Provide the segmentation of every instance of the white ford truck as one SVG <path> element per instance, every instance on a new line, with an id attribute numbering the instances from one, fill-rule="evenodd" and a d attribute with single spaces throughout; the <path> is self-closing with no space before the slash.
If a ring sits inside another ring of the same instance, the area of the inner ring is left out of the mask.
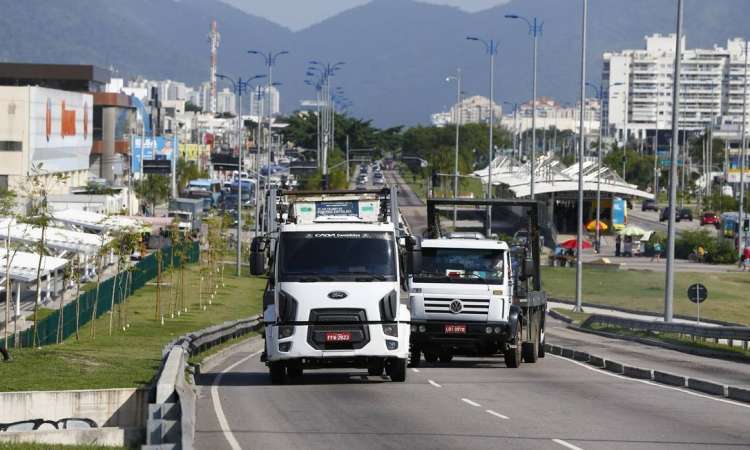
<path id="1" fill-rule="evenodd" d="M 262 359 L 267 363 L 272 383 L 282 383 L 287 379 L 302 376 L 303 370 L 326 368 L 366 368 L 369 374 L 375 376 L 386 374 L 394 381 L 405 381 L 409 347 L 409 310 L 400 300 L 400 279 L 397 217 L 391 216 L 390 211 L 397 211 L 395 191 L 374 191 L 280 192 L 269 197 L 271 216 L 275 204 L 284 204 L 286 213 L 276 213 L 277 227 L 265 236 L 256 238 L 251 247 L 251 271 L 259 275 L 269 260 L 269 280 L 264 301 L 265 349 Z"/>

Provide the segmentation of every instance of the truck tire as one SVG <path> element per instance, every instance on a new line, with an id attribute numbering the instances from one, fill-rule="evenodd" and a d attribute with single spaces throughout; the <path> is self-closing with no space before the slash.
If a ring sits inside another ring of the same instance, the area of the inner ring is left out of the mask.
<path id="1" fill-rule="evenodd" d="M 392 382 L 403 382 L 406 380 L 407 364 L 407 359 L 397 359 L 393 361 L 387 366 L 386 371 Z"/>
<path id="2" fill-rule="evenodd" d="M 535 338 L 535 340 L 531 342 L 524 342 L 521 344 L 523 361 L 527 363 L 536 363 L 538 356 L 538 346 Z"/>
<path id="3" fill-rule="evenodd" d="M 522 328 L 519 322 L 519 326 L 517 327 L 515 339 L 515 348 L 510 348 L 505 350 L 504 355 L 504 360 L 507 368 L 517 368 L 520 366 L 522 359 Z"/>
<path id="4" fill-rule="evenodd" d="M 292 365 L 287 367 L 287 376 L 291 378 L 299 378 L 303 376 L 303 367 L 299 365 Z"/>
<path id="5" fill-rule="evenodd" d="M 546 352 L 545 347 L 545 343 L 544 330 L 543 327 L 540 331 L 540 337 L 539 341 L 540 343 L 538 349 L 538 357 L 540 358 L 544 358 Z"/>
<path id="6" fill-rule="evenodd" d="M 453 358 L 453 354 L 449 352 L 441 352 L 439 355 L 439 359 L 441 363 L 449 363 L 451 362 Z"/>
<path id="7" fill-rule="evenodd" d="M 421 350 L 417 347 L 412 346 L 411 351 L 410 349 L 409 365 L 412 367 L 419 367 L 419 366 L 421 362 Z"/>
<path id="8" fill-rule="evenodd" d="M 272 362 L 268 364 L 271 383 L 276 385 L 285 383 L 286 378 L 286 367 L 283 363 L 277 362 Z"/>
<path id="9" fill-rule="evenodd" d="M 438 361 L 439 356 L 437 352 L 424 352 L 425 360 L 429 363 L 434 363 Z"/>

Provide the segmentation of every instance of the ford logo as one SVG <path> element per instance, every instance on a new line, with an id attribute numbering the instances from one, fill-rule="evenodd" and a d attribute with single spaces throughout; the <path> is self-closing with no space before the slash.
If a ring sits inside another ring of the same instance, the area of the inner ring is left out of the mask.
<path id="1" fill-rule="evenodd" d="M 328 294 L 328 298 L 336 300 L 347 298 L 348 294 L 342 291 L 333 291 Z"/>
<path id="2" fill-rule="evenodd" d="M 459 313 L 463 310 L 463 305 L 461 301 L 457 299 L 455 299 L 450 303 L 449 308 L 450 312 L 454 314 L 458 314 Z"/>

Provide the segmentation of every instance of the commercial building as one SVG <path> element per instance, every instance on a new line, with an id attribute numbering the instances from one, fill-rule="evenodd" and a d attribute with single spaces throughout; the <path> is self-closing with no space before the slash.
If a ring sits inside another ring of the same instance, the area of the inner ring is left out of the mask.
<path id="1" fill-rule="evenodd" d="M 669 145 L 662 135 L 672 127 L 672 99 L 674 62 L 676 46 L 676 35 L 663 36 L 656 34 L 645 38 L 645 48 L 604 53 L 602 83 L 605 90 L 603 117 L 607 128 L 621 143 L 627 135 L 629 140 L 653 139 L 655 130 L 666 131 L 659 134 L 659 146 Z M 683 54 L 680 97 L 679 126 L 682 132 L 700 132 L 710 127 L 733 126 L 737 128 L 742 122 L 742 111 L 745 65 L 745 41 L 741 39 L 728 40 L 726 48 L 716 46 L 712 49 L 688 49 L 684 38 L 681 44 Z"/>
<path id="2" fill-rule="evenodd" d="M 492 102 L 487 98 L 482 96 L 472 96 L 462 100 L 459 104 L 452 107 L 446 112 L 440 112 L 432 115 L 431 118 L 433 125 L 442 126 L 449 124 L 455 124 L 458 119 L 461 124 L 476 123 L 489 123 L 491 108 L 494 109 L 494 116 L 498 121 L 502 114 L 502 107 L 496 103 Z"/>

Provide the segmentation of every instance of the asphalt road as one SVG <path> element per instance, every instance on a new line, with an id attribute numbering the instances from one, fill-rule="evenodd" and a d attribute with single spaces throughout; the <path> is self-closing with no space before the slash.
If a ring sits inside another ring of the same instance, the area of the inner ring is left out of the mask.
<path id="1" fill-rule="evenodd" d="M 212 362 L 198 378 L 196 449 L 482 449 L 731 449 L 750 448 L 750 405 L 680 389 L 614 375 L 577 362 L 550 355 L 535 364 L 524 364 L 518 369 L 507 369 L 500 358 L 457 358 L 450 364 L 426 364 L 409 370 L 406 383 L 392 383 L 385 378 L 368 376 L 365 370 L 310 371 L 294 384 L 271 385 L 265 365 L 258 360 L 263 341 L 256 339 L 240 345 L 237 350 Z M 748 369 L 724 362 L 717 364 L 710 360 L 570 331 L 558 321 L 548 321 L 547 341 L 587 350 L 627 362 L 712 379 L 712 374 L 732 384 L 747 384 Z M 407 188 L 402 188 L 404 214 L 414 229 L 425 225 Z M 388 183 L 403 184 L 397 174 L 386 172 Z"/>
<path id="2" fill-rule="evenodd" d="M 533 365 L 525 364 L 519 369 L 507 369 L 500 358 L 479 359 L 457 358 L 452 364 L 424 364 L 416 370 L 410 369 L 406 383 L 392 383 L 381 377 L 368 377 L 365 371 L 318 371 L 306 373 L 297 384 L 272 386 L 258 354 L 263 342 L 255 339 L 198 378 L 199 390 L 195 447 L 199 449 L 381 449 L 667 449 L 750 448 L 750 406 L 650 383 L 628 379 L 591 368 L 581 363 L 550 356 Z"/>

